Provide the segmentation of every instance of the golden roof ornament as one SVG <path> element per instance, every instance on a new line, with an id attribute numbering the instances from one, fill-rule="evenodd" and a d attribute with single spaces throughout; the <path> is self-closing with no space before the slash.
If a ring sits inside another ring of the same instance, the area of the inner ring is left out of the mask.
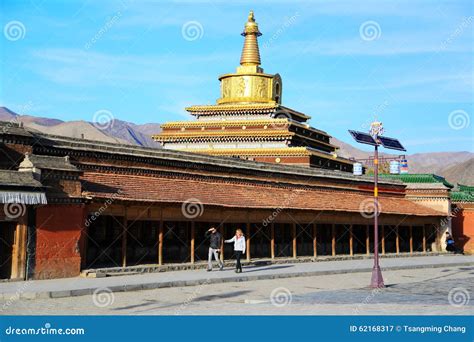
<path id="1" fill-rule="evenodd" d="M 257 37 L 263 35 L 259 32 L 258 25 L 255 21 L 254 12 L 250 11 L 247 22 L 242 33 L 245 38 L 244 44 L 241 57 L 240 64 L 243 65 L 254 65 L 259 66 L 261 63 L 258 44 Z"/>
<path id="2" fill-rule="evenodd" d="M 273 105 L 281 103 L 282 80 L 279 75 L 266 74 L 260 66 L 261 63 L 257 38 L 261 35 L 257 24 L 254 17 L 254 12 L 250 11 L 242 33 L 245 39 L 241 57 L 240 64 L 237 68 L 235 73 L 224 74 L 219 77 L 221 84 L 221 96 L 217 101 L 217 105 L 242 105 L 269 104 Z"/>

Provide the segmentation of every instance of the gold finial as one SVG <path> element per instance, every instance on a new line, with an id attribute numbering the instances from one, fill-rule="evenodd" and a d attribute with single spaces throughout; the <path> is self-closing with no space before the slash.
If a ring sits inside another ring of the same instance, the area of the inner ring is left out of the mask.
<path id="1" fill-rule="evenodd" d="M 249 13 L 248 18 L 248 22 L 255 22 L 254 16 L 254 12 L 251 10 Z"/>
<path id="2" fill-rule="evenodd" d="M 242 52 L 240 63 L 242 65 L 260 65 L 261 62 L 260 59 L 257 37 L 263 35 L 259 32 L 258 25 L 255 21 L 254 12 L 250 11 L 247 22 L 245 25 L 244 30 L 242 34 L 245 38 L 244 45 Z"/>

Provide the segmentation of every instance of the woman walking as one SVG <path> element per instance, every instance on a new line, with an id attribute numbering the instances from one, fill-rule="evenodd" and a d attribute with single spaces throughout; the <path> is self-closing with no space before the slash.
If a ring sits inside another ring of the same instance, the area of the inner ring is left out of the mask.
<path id="1" fill-rule="evenodd" d="M 226 243 L 234 243 L 234 250 L 236 257 L 236 273 L 242 273 L 242 269 L 241 260 L 242 254 L 245 253 L 246 249 L 246 243 L 245 238 L 241 229 L 237 229 L 234 237 L 230 239 L 223 241 Z"/>

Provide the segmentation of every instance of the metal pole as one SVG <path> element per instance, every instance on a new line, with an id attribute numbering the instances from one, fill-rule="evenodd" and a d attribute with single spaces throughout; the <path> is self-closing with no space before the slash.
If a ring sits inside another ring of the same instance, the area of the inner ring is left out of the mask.
<path id="1" fill-rule="evenodd" d="M 378 156 L 378 147 L 376 144 L 375 148 L 374 161 L 374 264 L 372 272 L 371 287 L 374 288 L 380 288 L 384 287 L 384 284 L 381 270 L 379 265 L 378 242 L 378 217 L 379 213 L 378 200 L 378 165 L 379 161 Z"/>

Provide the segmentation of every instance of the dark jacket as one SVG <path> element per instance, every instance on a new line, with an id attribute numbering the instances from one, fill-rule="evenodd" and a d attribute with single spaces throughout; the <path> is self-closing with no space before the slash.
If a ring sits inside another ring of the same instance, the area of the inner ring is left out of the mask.
<path id="1" fill-rule="evenodd" d="M 222 236 L 219 232 L 213 233 L 207 231 L 205 235 L 207 237 L 209 237 L 210 243 L 210 248 L 216 249 L 220 249 L 222 241 Z"/>

